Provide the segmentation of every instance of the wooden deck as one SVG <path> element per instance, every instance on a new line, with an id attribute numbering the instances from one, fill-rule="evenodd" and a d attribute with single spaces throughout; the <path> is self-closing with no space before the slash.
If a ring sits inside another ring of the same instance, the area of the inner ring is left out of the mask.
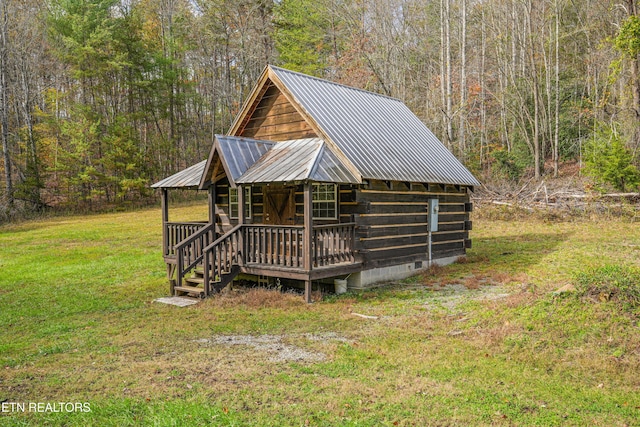
<path id="1" fill-rule="evenodd" d="M 355 223 L 348 223 L 316 226 L 312 228 L 310 245 L 305 244 L 305 230 L 303 226 L 240 224 L 216 239 L 215 225 L 203 223 L 166 223 L 164 252 L 172 294 L 182 293 L 200 297 L 205 297 L 227 285 L 239 273 L 308 281 L 340 276 L 359 271 L 362 264 L 356 259 L 355 240 Z M 177 237 L 187 236 L 177 241 Z"/>

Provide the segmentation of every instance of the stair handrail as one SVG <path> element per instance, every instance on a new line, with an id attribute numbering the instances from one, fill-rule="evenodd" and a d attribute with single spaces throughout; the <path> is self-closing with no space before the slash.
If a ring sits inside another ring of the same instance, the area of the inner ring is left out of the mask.
<path id="1" fill-rule="evenodd" d="M 204 249 L 209 246 L 207 239 L 207 237 L 212 229 L 215 230 L 215 223 L 209 223 L 202 228 L 181 241 L 174 246 L 174 252 L 176 256 L 176 276 L 177 286 L 182 286 L 183 279 L 187 272 L 197 265 L 202 259 L 204 255 Z M 202 244 L 200 245 L 201 251 L 194 256 L 186 267 L 185 266 L 186 249 L 199 239 L 202 240 Z"/>
<path id="2" fill-rule="evenodd" d="M 217 239 L 204 249 L 202 258 L 203 266 L 203 277 L 205 296 L 209 296 L 209 289 L 210 285 L 209 280 L 209 276 L 211 272 L 212 265 L 209 254 L 215 251 L 216 247 L 225 241 L 231 239 L 236 233 L 241 234 L 244 224 L 238 224 L 222 236 Z M 236 264 L 238 259 L 243 256 L 244 250 L 243 248 L 237 248 L 236 254 Z M 221 274 L 223 273 L 219 272 L 217 273 Z"/>

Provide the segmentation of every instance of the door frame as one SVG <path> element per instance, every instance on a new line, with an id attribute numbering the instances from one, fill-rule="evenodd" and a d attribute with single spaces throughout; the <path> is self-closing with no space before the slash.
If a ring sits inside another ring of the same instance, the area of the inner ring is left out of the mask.
<path id="1" fill-rule="evenodd" d="M 295 187 L 283 186 L 271 186 L 265 185 L 263 188 L 264 207 L 263 222 L 270 225 L 295 225 L 296 204 L 295 203 Z M 283 198 L 274 199 L 272 196 L 279 196 L 280 194 Z"/>

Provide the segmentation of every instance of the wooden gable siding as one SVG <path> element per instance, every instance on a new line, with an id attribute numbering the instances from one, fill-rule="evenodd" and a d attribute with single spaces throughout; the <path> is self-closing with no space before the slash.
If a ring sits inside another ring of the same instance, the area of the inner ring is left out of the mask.
<path id="1" fill-rule="evenodd" d="M 257 104 L 244 124 L 235 135 L 246 137 L 265 140 L 280 141 L 314 137 L 318 136 L 295 108 L 287 99 L 281 91 L 275 86 L 271 85 L 264 93 L 260 99 L 256 100 Z"/>
<path id="2" fill-rule="evenodd" d="M 427 259 L 428 249 L 428 222 L 427 209 L 428 199 L 438 198 L 440 206 L 438 231 L 432 234 L 432 258 L 436 259 L 466 254 L 464 249 L 470 246 L 469 233 L 471 226 L 469 219 L 469 197 L 466 187 L 442 186 L 426 186 L 416 183 L 409 184 L 398 182 L 388 184 L 380 181 L 372 181 L 369 187 L 357 191 L 356 196 L 357 203 L 350 207 L 343 207 L 342 213 L 352 212 L 356 218 L 357 226 L 357 238 L 366 268 L 382 267 Z"/>

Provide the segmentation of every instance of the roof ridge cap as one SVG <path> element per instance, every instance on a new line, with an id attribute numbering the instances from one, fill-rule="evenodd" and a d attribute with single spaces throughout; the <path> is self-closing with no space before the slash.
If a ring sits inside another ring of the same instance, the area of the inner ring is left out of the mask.
<path id="1" fill-rule="evenodd" d="M 277 144 L 277 141 L 265 140 L 261 139 L 257 139 L 249 137 L 232 135 L 220 134 L 214 134 L 215 139 L 216 138 L 220 138 L 225 139 L 232 138 L 246 141 L 250 142 L 263 143 Z"/>
<path id="2" fill-rule="evenodd" d="M 329 84 L 347 89 L 356 91 L 371 95 L 377 96 L 383 98 L 399 102 L 405 104 L 398 98 L 355 87 L 314 76 L 295 71 L 290 70 L 280 67 L 269 64 L 268 67 L 275 71 L 282 71 L 321 82 L 324 83 Z"/>
<path id="3" fill-rule="evenodd" d="M 324 152 L 324 148 L 325 144 L 324 140 L 320 139 L 320 142 L 316 151 L 313 156 L 309 162 L 308 167 L 307 177 L 305 178 L 309 179 L 314 173 L 318 166 L 318 161 L 321 157 L 322 153 Z"/>

